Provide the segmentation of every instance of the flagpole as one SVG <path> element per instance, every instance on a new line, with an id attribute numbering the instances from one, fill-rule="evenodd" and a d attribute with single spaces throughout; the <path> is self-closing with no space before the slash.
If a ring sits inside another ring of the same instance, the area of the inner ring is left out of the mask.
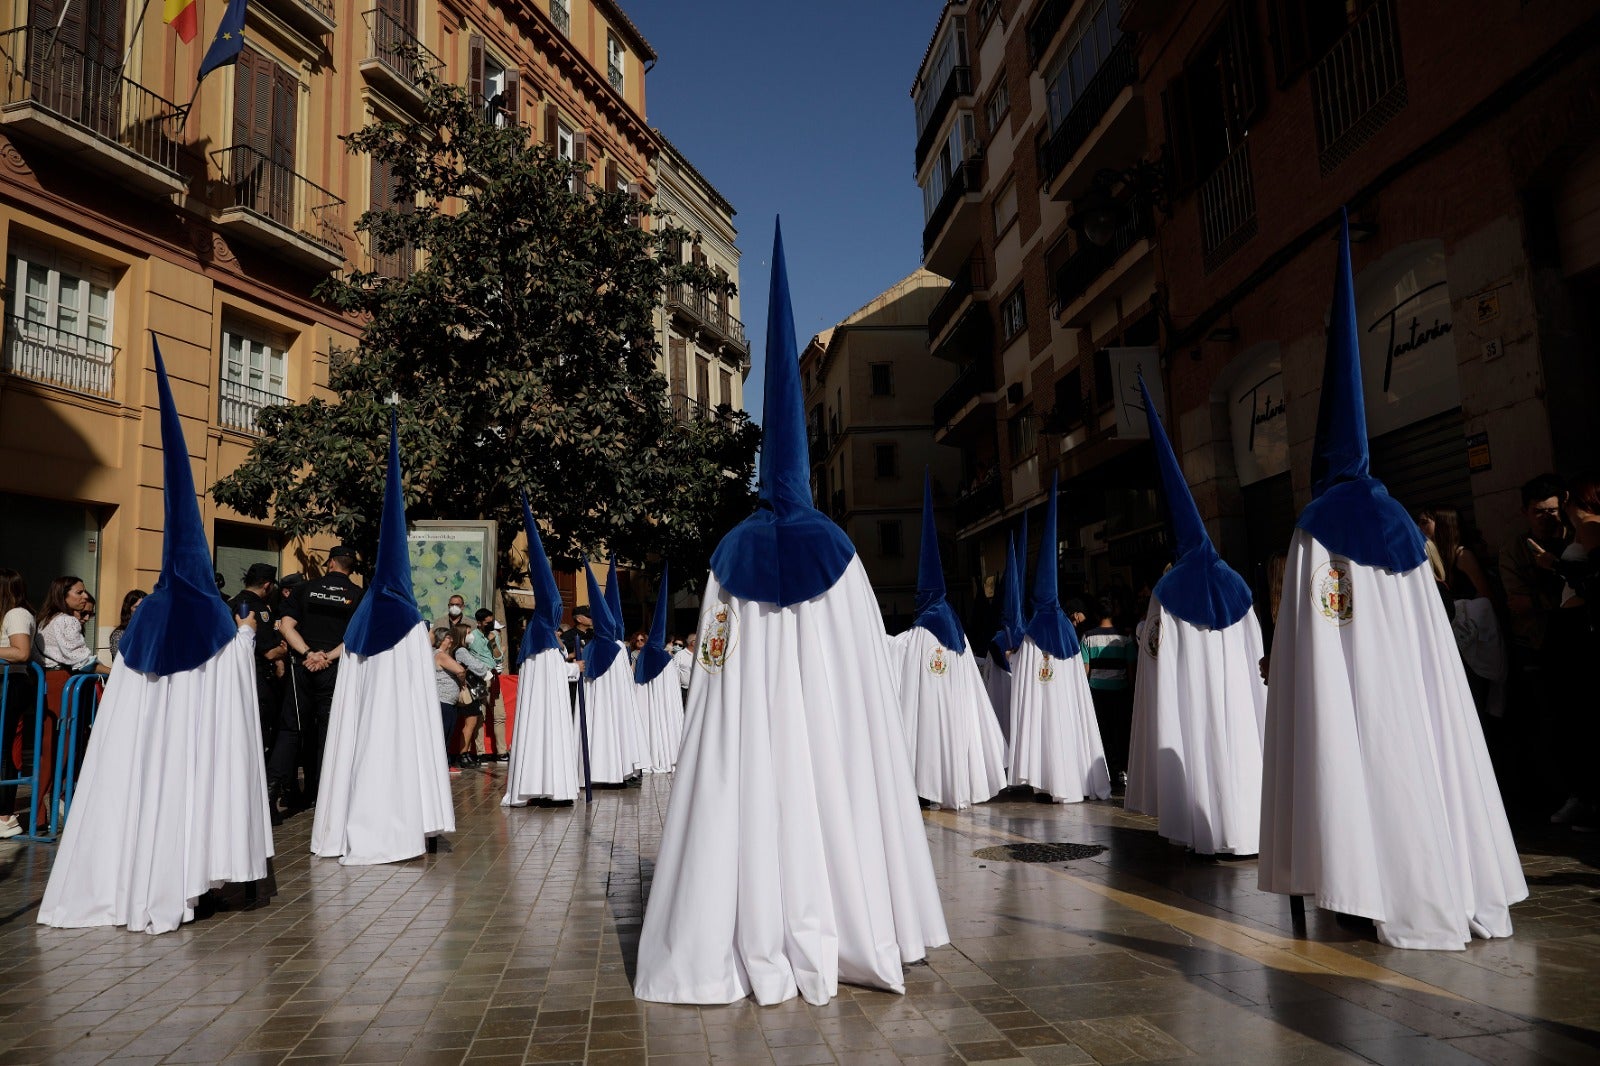
<path id="1" fill-rule="evenodd" d="M 151 0 L 145 0 L 129 40 L 129 45 L 123 56 L 118 69 L 119 74 L 125 68 L 130 58 L 150 5 Z"/>
<path id="2" fill-rule="evenodd" d="M 50 39 L 44 53 L 44 62 L 48 68 L 55 47 L 58 41 L 61 28 L 72 4 L 72 0 L 64 0 L 62 7 L 55 25 L 51 31 Z"/>

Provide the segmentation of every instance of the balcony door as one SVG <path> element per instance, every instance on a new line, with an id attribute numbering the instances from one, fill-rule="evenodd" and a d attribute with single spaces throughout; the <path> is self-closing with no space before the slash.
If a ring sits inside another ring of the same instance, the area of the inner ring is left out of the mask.
<path id="1" fill-rule="evenodd" d="M 298 83 L 293 73 L 248 46 L 239 55 L 235 71 L 232 179 L 235 185 L 235 203 L 258 212 L 287 227 L 294 228 L 296 118 Z"/>
<path id="2" fill-rule="evenodd" d="M 34 101 L 109 138 L 118 136 L 125 10 L 123 0 L 32 0 L 29 6 L 28 74 Z"/>

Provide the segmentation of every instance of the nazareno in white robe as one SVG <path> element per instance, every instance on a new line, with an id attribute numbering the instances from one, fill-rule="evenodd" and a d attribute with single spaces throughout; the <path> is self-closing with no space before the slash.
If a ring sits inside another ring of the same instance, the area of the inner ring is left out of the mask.
<path id="1" fill-rule="evenodd" d="M 1263 644 L 1256 615 L 1249 610 L 1232 625 L 1219 630 L 1200 627 L 1174 616 L 1153 596 L 1140 638 L 1125 807 L 1158 817 L 1160 835 L 1202 854 L 1255 855 L 1259 850 L 1263 728 L 1265 723 L 1266 689 L 1258 674 Z"/>
<path id="2" fill-rule="evenodd" d="M 979 659 L 978 663 L 984 682 L 984 686 L 1003 739 L 1007 747 L 1009 766 L 1009 752 L 1011 740 L 1011 693 L 1012 679 L 1009 671 L 997 663 L 992 650 Z"/>
<path id="3" fill-rule="evenodd" d="M 404 860 L 425 854 L 428 837 L 455 831 L 450 780 L 441 726 L 433 653 L 425 625 L 419 623 L 391 648 L 370 656 L 346 652 L 339 662 L 311 837 L 312 854 L 338 858 L 343 865 L 373 865 Z"/>
<path id="4" fill-rule="evenodd" d="M 199 668 L 165 676 L 137 672 L 120 656 L 113 666 L 86 750 L 74 799 L 40 907 L 39 923 L 64 928 L 113 925 L 150 933 L 168 932 L 191 920 L 200 895 L 223 884 L 265 879 L 273 850 L 256 691 L 253 631 L 242 626 L 235 637 Z"/>
<path id="5" fill-rule="evenodd" d="M 1028 636 L 1012 657 L 1012 722 L 1010 779 L 1013 786 L 1027 786 L 1050 795 L 1054 802 L 1063 803 L 1111 797 L 1109 771 L 1081 654 L 1063 660 L 1046 654 Z"/>
<path id="6" fill-rule="evenodd" d="M 949 940 L 908 760 L 880 611 L 858 557 L 826 593 L 786 608 L 731 596 L 710 576 L 702 608 L 697 679 L 691 687 L 685 733 L 639 945 L 635 995 L 649 1001 L 708 1004 L 731 1003 L 752 994 L 763 1005 L 799 996 L 819 1005 L 835 995 L 840 981 L 904 992 L 903 966 Z"/>
<path id="7" fill-rule="evenodd" d="M 1006 787 L 1006 755 L 1004 742 L 969 643 L 960 653 L 942 646 L 929 630 L 916 626 L 895 638 L 892 647 L 902 714 L 918 796 L 939 806 L 958 810 L 990 799 Z"/>
<path id="8" fill-rule="evenodd" d="M 1511 935 L 1510 905 L 1527 897 L 1527 888 L 1452 631 L 1426 564 L 1402 574 L 1356 564 L 1331 554 L 1302 528 L 1291 542 L 1270 667 L 1265 742 L 1260 884 L 1264 891 L 1314 896 L 1318 907 L 1371 918 L 1382 943 L 1401 948 L 1461 949 L 1473 938 Z"/>
<path id="9" fill-rule="evenodd" d="M 675 768 L 682 737 L 684 717 L 684 699 L 678 671 L 669 664 L 651 681 L 642 685 L 634 682 L 640 716 L 645 724 L 648 755 L 648 771 L 669 774 Z"/>
<path id="10" fill-rule="evenodd" d="M 577 741 L 572 700 L 568 686 L 569 668 L 562 647 L 547 649 L 525 659 L 518 670 L 517 701 L 503 806 L 522 806 L 533 800 L 574 801 L 581 784 L 581 755 Z"/>
<path id="11" fill-rule="evenodd" d="M 590 749 L 590 772 L 592 783 L 618 785 L 637 775 L 649 765 L 647 742 L 642 729 L 635 683 L 625 649 L 617 640 L 619 650 L 609 669 L 597 680 L 591 680 L 585 675 L 582 682 Z"/>

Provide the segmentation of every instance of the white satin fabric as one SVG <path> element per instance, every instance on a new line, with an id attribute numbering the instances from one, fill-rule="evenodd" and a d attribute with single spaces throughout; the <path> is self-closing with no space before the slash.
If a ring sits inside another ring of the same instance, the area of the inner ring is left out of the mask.
<path id="1" fill-rule="evenodd" d="M 1158 817 L 1160 835 L 1204 854 L 1255 855 L 1259 850 L 1263 734 L 1267 691 L 1258 673 L 1263 641 L 1254 611 L 1250 611 L 1225 630 L 1204 629 L 1175 617 L 1153 596 L 1146 622 L 1141 626 L 1125 808 Z"/>
<path id="2" fill-rule="evenodd" d="M 85 753 L 73 803 L 42 900 L 38 922 L 64 928 L 113 925 L 150 933 L 168 932 L 191 920 L 201 894 L 228 882 L 252 882 L 266 878 L 273 849 L 256 693 L 253 631 L 243 626 L 237 636 L 197 669 L 163 677 L 136 672 L 120 656 L 114 663 Z"/>
<path id="3" fill-rule="evenodd" d="M 1010 672 L 995 661 L 993 651 L 977 661 L 990 703 L 1007 748 L 1008 766 L 1011 740 L 1011 697 L 1012 677 Z"/>
<path id="4" fill-rule="evenodd" d="M 670 773 L 675 769 L 682 738 L 684 718 L 684 699 L 678 671 L 669 665 L 651 681 L 642 685 L 635 683 L 636 694 L 640 715 L 645 724 L 649 772 Z"/>
<path id="5" fill-rule="evenodd" d="M 1381 942 L 1400 948 L 1461 949 L 1473 938 L 1511 935 L 1510 907 L 1528 892 L 1452 631 L 1427 566 L 1400 575 L 1337 558 L 1302 529 L 1291 542 L 1271 662 L 1265 735 L 1260 884 L 1265 891 L 1314 896 L 1318 907 L 1372 918 Z"/>
<path id="6" fill-rule="evenodd" d="M 406 860 L 426 853 L 426 838 L 456 830 L 433 658 L 425 626 L 418 624 L 392 648 L 369 657 L 346 652 L 339 664 L 311 836 L 312 854 L 338 858 L 343 865 L 371 865 Z"/>
<path id="7" fill-rule="evenodd" d="M 577 742 L 573 707 L 568 685 L 569 666 L 561 648 L 548 649 L 526 659 L 518 671 L 517 701 L 503 806 L 522 806 L 535 799 L 574 801 L 581 783 L 581 755 Z"/>
<path id="8" fill-rule="evenodd" d="M 1028 637 L 1012 657 L 1011 717 L 1012 721 L 1010 779 L 1013 786 L 1027 786 L 1048 794 L 1057 803 L 1079 802 L 1087 798 L 1106 799 L 1112 793 L 1103 744 L 1081 655 L 1063 659 L 1047 655 Z"/>
<path id="9" fill-rule="evenodd" d="M 997 795 L 1006 785 L 1006 747 L 969 644 L 960 654 L 942 646 L 928 630 L 915 626 L 891 642 L 903 718 L 917 795 L 939 806 L 959 810 Z"/>
<path id="10" fill-rule="evenodd" d="M 610 668 L 596 681 L 589 680 L 586 674 L 582 683 L 589 742 L 591 781 L 596 784 L 619 785 L 648 767 L 650 757 L 638 705 L 637 687 L 624 648 L 619 651 Z M 623 642 L 617 641 L 620 650 Z"/>
<path id="11" fill-rule="evenodd" d="M 699 673 L 691 687 L 683 747 L 666 817 L 639 947 L 635 996 L 653 1002 L 728 1004 L 753 994 L 762 1005 L 800 996 L 820 1005 L 836 994 L 840 981 L 904 992 L 903 965 L 949 941 L 907 755 L 880 611 L 859 559 L 854 559 L 833 587 L 814 599 L 785 608 L 733 597 L 709 576 L 701 617 Z"/>

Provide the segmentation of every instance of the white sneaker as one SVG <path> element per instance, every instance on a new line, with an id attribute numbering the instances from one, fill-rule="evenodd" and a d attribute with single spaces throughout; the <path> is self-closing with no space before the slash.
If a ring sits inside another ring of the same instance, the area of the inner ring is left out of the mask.
<path id="1" fill-rule="evenodd" d="M 21 835 L 23 830 L 14 814 L 0 818 L 0 839 L 6 839 Z"/>
<path id="2" fill-rule="evenodd" d="M 1549 820 L 1551 824 L 1560 825 L 1570 825 L 1582 811 L 1583 805 L 1578 797 L 1573 796 L 1568 798 L 1560 809 L 1551 815 Z"/>

